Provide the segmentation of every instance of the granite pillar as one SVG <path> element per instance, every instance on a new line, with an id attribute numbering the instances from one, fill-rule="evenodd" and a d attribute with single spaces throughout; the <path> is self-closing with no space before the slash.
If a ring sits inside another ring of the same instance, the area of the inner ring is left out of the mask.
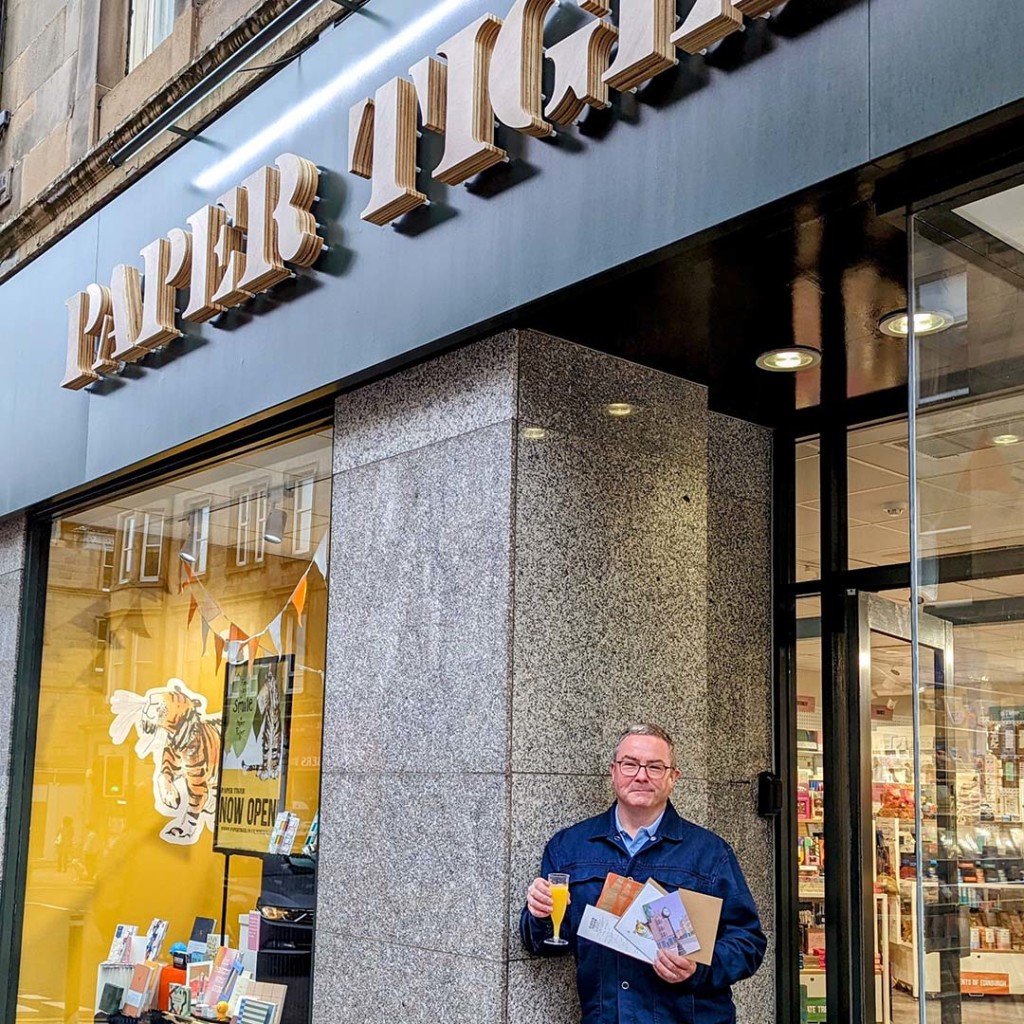
<path id="1" fill-rule="evenodd" d="M 675 798 L 681 812 L 733 840 L 768 921 L 773 900 L 770 834 L 753 812 L 752 774 L 770 764 L 770 570 L 768 436 L 749 425 L 709 413 L 703 387 L 533 332 L 512 332 L 446 355 L 341 397 L 337 404 L 314 1021 L 568 1023 L 578 1019 L 567 963 L 531 960 L 519 947 L 516 924 L 527 882 L 536 871 L 543 843 L 555 829 L 608 806 L 607 768 L 614 738 L 629 721 L 658 720 L 675 735 L 683 776 Z M 744 1024 L 763 1021 L 774 986 L 770 964 L 738 994 Z"/>
<path id="2" fill-rule="evenodd" d="M 25 551 L 25 523 L 23 517 L 17 516 L 0 520 L 0 812 L 0 886 L 3 881 L 3 861 L 9 791 L 11 736 L 15 695 L 15 678 Z"/>

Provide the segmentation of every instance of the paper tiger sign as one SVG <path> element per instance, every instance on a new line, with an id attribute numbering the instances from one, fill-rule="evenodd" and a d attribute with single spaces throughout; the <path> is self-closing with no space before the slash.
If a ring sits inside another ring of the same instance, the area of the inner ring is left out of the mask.
<path id="1" fill-rule="evenodd" d="M 267 853 L 277 814 L 285 808 L 293 657 L 258 658 L 255 662 L 227 665 L 224 701 L 221 768 L 214 845 L 218 851 L 262 854 Z"/>

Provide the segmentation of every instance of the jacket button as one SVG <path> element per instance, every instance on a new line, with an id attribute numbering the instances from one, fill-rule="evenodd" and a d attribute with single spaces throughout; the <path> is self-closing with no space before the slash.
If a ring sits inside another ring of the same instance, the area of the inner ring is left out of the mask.
<path id="1" fill-rule="evenodd" d="M 630 986 L 628 981 L 624 981 L 621 983 L 621 987 L 623 990 L 627 990 L 631 987 Z"/>

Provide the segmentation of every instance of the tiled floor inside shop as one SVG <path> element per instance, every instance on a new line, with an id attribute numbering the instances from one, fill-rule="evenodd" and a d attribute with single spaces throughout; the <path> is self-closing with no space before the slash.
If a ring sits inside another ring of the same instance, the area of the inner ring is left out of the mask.
<path id="1" fill-rule="evenodd" d="M 1005 996 L 1001 997 L 969 998 L 962 1001 L 960 1024 L 1024 1024 L 1024 997 Z M 898 990 L 893 992 L 893 1024 L 918 1024 L 918 1013 L 917 1002 L 908 994 Z M 930 1002 L 928 1008 L 928 1024 L 941 1024 L 941 1012 L 938 1002 Z"/>

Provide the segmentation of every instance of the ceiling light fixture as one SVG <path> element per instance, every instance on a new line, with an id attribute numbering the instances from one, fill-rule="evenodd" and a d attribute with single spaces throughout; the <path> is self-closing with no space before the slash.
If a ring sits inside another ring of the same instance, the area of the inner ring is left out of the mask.
<path id="1" fill-rule="evenodd" d="M 1008 446 L 1017 444 L 1021 442 L 1022 438 L 1019 434 L 1011 432 L 996 434 L 991 439 L 993 444 L 999 446 Z"/>
<path id="2" fill-rule="evenodd" d="M 953 316 L 946 312 L 935 310 L 926 310 L 914 313 L 914 331 L 916 336 L 925 336 L 938 333 L 951 327 L 954 322 Z M 910 328 L 909 310 L 904 309 L 889 313 L 879 321 L 878 328 L 885 335 L 897 338 L 907 338 Z"/>
<path id="3" fill-rule="evenodd" d="M 282 542 L 286 530 L 287 522 L 287 513 L 279 506 L 275 506 L 270 513 L 266 520 L 263 537 L 266 542 L 271 543 L 278 544 Z"/>
<path id="4" fill-rule="evenodd" d="M 821 363 L 821 353 L 818 349 L 807 346 L 799 345 L 767 351 L 756 358 L 756 365 L 761 369 L 773 372 L 795 372 L 816 367 Z"/>
<path id="5" fill-rule="evenodd" d="M 613 402 L 606 405 L 606 411 L 609 416 L 620 418 L 627 417 L 633 414 L 635 407 L 631 404 L 627 402 Z"/>

